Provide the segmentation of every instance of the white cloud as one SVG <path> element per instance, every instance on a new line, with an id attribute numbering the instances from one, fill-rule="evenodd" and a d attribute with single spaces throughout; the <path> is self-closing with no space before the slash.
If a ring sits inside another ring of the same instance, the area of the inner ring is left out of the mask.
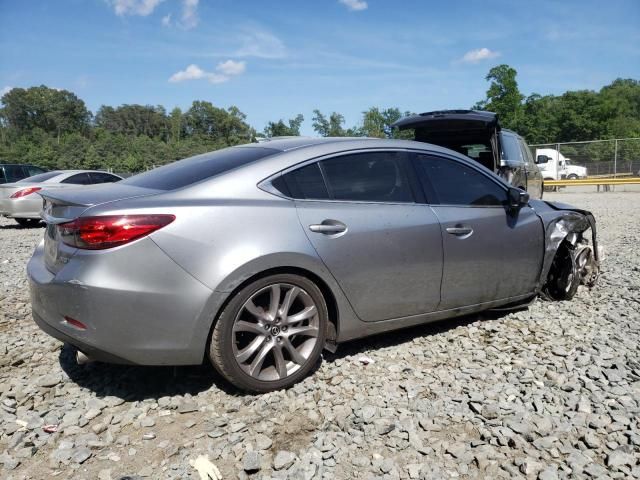
<path id="1" fill-rule="evenodd" d="M 162 18 L 161 23 L 164 27 L 168 27 L 171 26 L 171 20 L 172 14 L 170 13 L 163 17 Z"/>
<path id="2" fill-rule="evenodd" d="M 0 91 L 0 96 L 4 96 L 7 93 L 13 89 L 13 87 L 9 86 L 4 86 Z"/>
<path id="3" fill-rule="evenodd" d="M 368 8 L 368 5 L 366 1 L 360 0 L 339 0 L 340 3 L 344 5 L 351 11 L 360 11 L 364 10 Z"/>
<path id="4" fill-rule="evenodd" d="M 149 16 L 163 0 L 110 0 L 109 2 L 114 8 L 116 14 L 120 16 L 129 15 Z"/>
<path id="5" fill-rule="evenodd" d="M 492 51 L 487 48 L 481 48 L 479 49 L 471 50 L 464 54 L 464 55 L 460 60 L 460 62 L 465 63 L 477 63 L 481 61 L 496 58 L 500 56 L 500 52 Z"/>
<path id="6" fill-rule="evenodd" d="M 214 72 L 207 72 L 201 69 L 198 65 L 194 64 L 188 65 L 186 69 L 177 72 L 169 78 L 169 82 L 173 83 L 177 83 L 185 81 L 205 79 L 210 83 L 214 84 L 218 84 L 226 82 L 235 76 L 241 75 L 246 69 L 246 62 L 242 61 L 235 61 L 230 59 L 226 61 L 218 63 Z"/>
<path id="7" fill-rule="evenodd" d="M 186 29 L 190 29 L 196 27 L 199 21 L 197 10 L 199 0 L 183 0 L 183 8 L 181 20 L 181 25 Z"/>
<path id="8" fill-rule="evenodd" d="M 246 68 L 246 62 L 242 61 L 235 61 L 230 59 L 224 62 L 220 62 L 215 69 L 225 75 L 232 76 L 239 75 L 245 72 Z"/>
<path id="9" fill-rule="evenodd" d="M 277 37 L 269 32 L 253 28 L 254 29 L 247 29 L 246 33 L 240 36 L 242 46 L 236 51 L 235 55 L 241 57 L 255 57 L 267 59 L 275 59 L 285 57 L 287 53 L 284 43 Z"/>

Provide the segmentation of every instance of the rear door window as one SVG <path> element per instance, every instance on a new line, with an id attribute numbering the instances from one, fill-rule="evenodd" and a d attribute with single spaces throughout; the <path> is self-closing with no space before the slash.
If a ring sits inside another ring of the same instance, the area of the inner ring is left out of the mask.
<path id="1" fill-rule="evenodd" d="M 89 173 L 79 173 L 66 178 L 59 183 L 71 184 L 84 185 L 88 185 L 92 183 Z"/>
<path id="2" fill-rule="evenodd" d="M 401 161 L 403 153 L 399 152 L 367 152 L 340 156 L 321 161 L 320 165 L 324 175 L 330 197 L 335 200 L 382 202 L 405 203 L 414 201 L 413 194 Z"/>
<path id="3" fill-rule="evenodd" d="M 104 172 L 91 172 L 90 174 L 92 181 L 92 183 L 96 184 L 103 183 L 110 183 L 117 182 L 121 180 L 121 178 L 111 174 Z"/>
<path id="4" fill-rule="evenodd" d="M 506 201 L 506 189 L 485 175 L 470 167 L 460 162 L 445 158 L 431 155 L 416 154 L 415 158 L 417 162 L 418 172 L 430 202 L 445 205 L 472 206 L 503 206 Z"/>
<path id="5" fill-rule="evenodd" d="M 324 200 L 329 199 L 328 191 L 318 163 L 317 162 L 295 170 L 283 176 L 287 188 L 291 197 L 299 199 L 319 199 Z"/>

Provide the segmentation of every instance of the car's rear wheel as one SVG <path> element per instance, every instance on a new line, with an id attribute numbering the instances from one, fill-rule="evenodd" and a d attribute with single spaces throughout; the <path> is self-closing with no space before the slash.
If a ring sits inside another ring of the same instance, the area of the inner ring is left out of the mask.
<path id="1" fill-rule="evenodd" d="M 15 218 L 16 221 L 20 226 L 25 227 L 34 227 L 39 225 L 40 223 L 40 219 L 22 218 Z"/>
<path id="2" fill-rule="evenodd" d="M 318 361 L 324 344 L 328 315 L 326 304 L 320 289 L 310 280 L 302 276 L 290 274 L 277 274 L 257 280 L 236 293 L 219 316 L 213 329 L 209 352 L 210 359 L 216 370 L 230 382 L 241 389 L 256 392 L 265 392 L 288 387 L 305 377 Z"/>

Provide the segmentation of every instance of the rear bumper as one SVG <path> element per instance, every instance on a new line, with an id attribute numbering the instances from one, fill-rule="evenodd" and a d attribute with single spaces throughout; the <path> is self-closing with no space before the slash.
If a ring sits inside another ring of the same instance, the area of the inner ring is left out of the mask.
<path id="1" fill-rule="evenodd" d="M 57 274 L 52 273 L 45 267 L 43 243 L 38 246 L 27 267 L 34 321 L 49 335 L 75 346 L 90 357 L 107 362 L 146 365 L 177 365 L 198 364 L 202 362 L 212 320 L 222 299 L 183 270 L 168 257 L 150 239 L 145 238 L 131 244 L 107 251 L 79 253 L 70 258 Z M 87 325 L 86 330 L 81 330 L 64 321 L 66 315 Z"/>
<path id="2" fill-rule="evenodd" d="M 0 200 L 0 216 L 4 216 L 12 218 L 40 218 L 40 213 L 42 205 L 42 200 L 38 195 L 36 199 L 27 198 L 17 199 L 4 198 Z"/>

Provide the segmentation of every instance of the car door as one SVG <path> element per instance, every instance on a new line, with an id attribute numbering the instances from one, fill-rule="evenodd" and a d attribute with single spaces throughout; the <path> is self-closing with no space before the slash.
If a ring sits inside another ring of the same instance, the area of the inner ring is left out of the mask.
<path id="1" fill-rule="evenodd" d="M 527 184 L 526 187 L 532 198 L 542 198 L 542 176 L 538 167 L 534 162 L 532 153 L 525 141 L 521 138 L 519 138 L 519 143 L 522 151 L 522 155 L 525 163 L 525 171 Z"/>
<path id="2" fill-rule="evenodd" d="M 516 136 L 511 131 L 502 131 L 500 135 L 501 153 L 501 160 L 502 168 L 505 172 L 504 178 L 509 183 L 515 187 L 520 188 L 526 191 L 527 187 L 526 170 L 524 166 L 524 160 L 521 149 Z"/>
<path id="3" fill-rule="evenodd" d="M 437 155 L 415 154 L 414 161 L 431 209 L 440 221 L 442 231 L 444 259 L 440 309 L 444 310 L 509 298 L 534 292 L 541 268 L 544 250 L 544 233 L 541 221 L 529 206 L 524 206 L 515 213 L 506 207 L 507 187 L 498 180 L 461 160 Z"/>
<path id="4" fill-rule="evenodd" d="M 442 241 L 439 223 L 434 213 L 424 211 L 424 205 L 416 204 L 406 169 L 406 153 L 397 151 L 366 151 L 357 153 L 343 154 L 315 162 L 287 173 L 283 177 L 292 197 L 296 198 L 296 207 L 301 224 L 309 240 L 346 295 L 359 318 L 365 321 L 377 321 L 419 314 L 436 310 L 440 300 L 440 284 L 442 273 Z"/>

